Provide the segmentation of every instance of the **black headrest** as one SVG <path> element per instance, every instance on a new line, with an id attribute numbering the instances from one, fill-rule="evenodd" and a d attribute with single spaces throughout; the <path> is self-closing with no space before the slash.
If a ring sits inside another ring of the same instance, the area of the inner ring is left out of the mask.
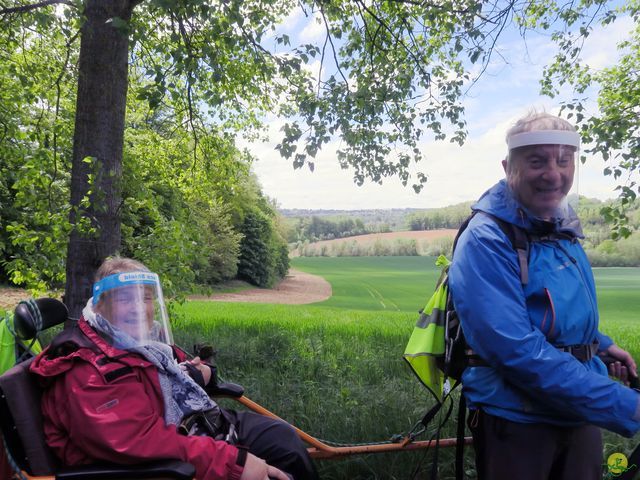
<path id="1" fill-rule="evenodd" d="M 68 312 L 67 308 L 61 301 L 51 298 L 41 298 L 39 299 L 20 302 L 14 311 L 14 328 L 17 336 L 24 340 L 33 339 L 37 333 L 51 327 L 62 323 L 66 321 L 68 317 Z"/>

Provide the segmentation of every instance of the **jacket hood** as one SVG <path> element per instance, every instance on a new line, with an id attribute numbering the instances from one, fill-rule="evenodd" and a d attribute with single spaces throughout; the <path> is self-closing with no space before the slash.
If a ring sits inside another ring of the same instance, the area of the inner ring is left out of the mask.
<path id="1" fill-rule="evenodd" d="M 554 217 L 548 221 L 535 216 L 518 201 L 504 178 L 488 190 L 481 196 L 477 203 L 472 206 L 472 210 L 485 212 L 524 229 L 529 232 L 542 234 L 554 232 L 565 233 L 576 237 L 583 238 L 583 234 L 580 222 L 573 208 L 566 201 L 558 209 Z"/>

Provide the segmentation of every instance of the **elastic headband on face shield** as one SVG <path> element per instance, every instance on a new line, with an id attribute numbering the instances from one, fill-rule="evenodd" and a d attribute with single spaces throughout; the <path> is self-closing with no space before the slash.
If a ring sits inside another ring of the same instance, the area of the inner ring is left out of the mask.
<path id="1" fill-rule="evenodd" d="M 564 130 L 540 130 L 525 132 L 513 135 L 507 140 L 509 150 L 525 146 L 534 145 L 564 145 L 574 147 L 579 150 L 580 144 L 580 136 L 577 132 Z"/>
<path id="2" fill-rule="evenodd" d="M 126 286 L 137 285 L 159 285 L 159 279 L 158 275 L 152 272 L 142 271 L 131 272 L 119 273 L 108 276 L 95 283 L 93 286 L 93 305 L 97 304 L 102 294 L 112 289 Z"/>

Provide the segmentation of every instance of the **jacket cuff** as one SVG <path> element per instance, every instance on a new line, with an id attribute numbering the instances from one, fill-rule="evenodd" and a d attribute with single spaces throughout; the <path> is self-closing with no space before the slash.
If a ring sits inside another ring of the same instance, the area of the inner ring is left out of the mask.
<path id="1" fill-rule="evenodd" d="M 603 352 L 607 350 L 610 346 L 614 344 L 613 340 L 608 336 L 599 332 L 598 331 L 597 338 L 599 342 L 598 353 Z"/>
<path id="2" fill-rule="evenodd" d="M 229 480 L 239 480 L 243 473 L 248 451 L 245 447 L 235 446 L 237 453 L 234 459 L 232 464 L 229 469 Z"/>

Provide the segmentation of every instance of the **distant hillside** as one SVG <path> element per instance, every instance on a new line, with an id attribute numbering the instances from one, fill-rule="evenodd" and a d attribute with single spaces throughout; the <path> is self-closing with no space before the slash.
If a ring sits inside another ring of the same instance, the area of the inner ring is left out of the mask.
<path id="1" fill-rule="evenodd" d="M 405 231 L 368 234 L 336 239 L 300 244 L 289 253 L 294 257 L 301 256 L 395 256 L 438 255 L 442 253 L 449 253 L 453 239 L 457 231 L 456 229 L 440 229 L 425 231 Z"/>
<path id="2" fill-rule="evenodd" d="M 341 210 L 329 209 L 279 209 L 279 213 L 284 217 L 289 231 L 288 239 L 290 243 L 304 241 L 311 241 L 326 240 L 370 233 L 390 232 L 412 230 L 428 230 L 440 228 L 457 228 L 470 211 L 471 201 L 442 208 L 402 208 L 380 209 Z M 424 218 L 430 219 L 424 222 Z"/>
<path id="3" fill-rule="evenodd" d="M 408 227 L 406 221 L 407 217 L 417 212 L 426 211 L 426 209 L 406 208 L 401 209 L 396 209 L 347 210 L 307 209 L 280 209 L 279 212 L 291 224 L 297 223 L 301 220 L 316 217 L 326 220 L 337 222 L 346 218 L 355 220 L 359 219 L 369 231 L 391 231 L 404 230 Z"/>
<path id="4" fill-rule="evenodd" d="M 468 216 L 472 202 L 466 202 L 442 208 L 421 209 L 409 208 L 404 209 L 336 210 L 284 209 L 280 211 L 286 222 L 286 234 L 292 256 L 315 256 L 417 255 L 430 255 L 449 252 L 451 239 L 462 220 Z M 624 225 L 628 238 L 612 237 L 612 224 L 617 217 L 611 208 L 616 206 L 615 201 L 609 201 L 580 197 L 575 206 L 586 237 L 582 242 L 592 266 L 640 266 L 640 198 L 624 207 L 627 221 Z M 433 238 L 434 232 L 445 231 L 452 231 L 449 237 Z M 398 233 L 395 237 L 388 232 Z"/>

